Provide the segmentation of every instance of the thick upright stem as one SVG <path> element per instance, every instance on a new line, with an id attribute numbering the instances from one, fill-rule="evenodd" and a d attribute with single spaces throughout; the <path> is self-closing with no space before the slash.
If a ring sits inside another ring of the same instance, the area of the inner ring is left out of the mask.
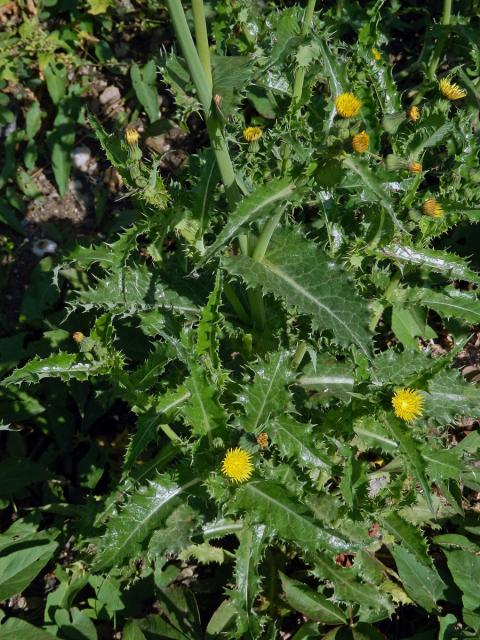
<path id="1" fill-rule="evenodd" d="M 433 52 L 428 71 L 428 75 L 431 81 L 435 78 L 436 73 L 439 62 L 440 62 L 444 47 L 448 36 L 448 32 L 446 28 L 450 25 L 451 20 L 452 0 L 443 0 L 443 4 L 442 19 L 441 23 L 445 28 L 439 37 Z"/>
<path id="2" fill-rule="evenodd" d="M 305 75 L 305 67 L 298 67 L 295 74 L 292 101 L 293 106 L 298 104 L 301 98 Z M 316 0 L 308 0 L 303 22 L 302 27 L 302 35 L 306 35 L 310 29 L 312 24 Z"/>
<path id="3" fill-rule="evenodd" d="M 215 153 L 218 166 L 229 204 L 232 209 L 240 199 L 241 194 L 236 182 L 233 166 L 218 118 L 212 108 L 212 91 L 191 35 L 182 5 L 181 0 L 166 0 L 177 38 L 187 63 L 188 68 L 204 111 L 210 140 Z"/>
<path id="4" fill-rule="evenodd" d="M 212 88 L 212 76 L 209 45 L 203 0 L 192 0 L 192 9 L 194 20 L 195 35 L 198 54 L 208 82 L 210 89 Z"/>

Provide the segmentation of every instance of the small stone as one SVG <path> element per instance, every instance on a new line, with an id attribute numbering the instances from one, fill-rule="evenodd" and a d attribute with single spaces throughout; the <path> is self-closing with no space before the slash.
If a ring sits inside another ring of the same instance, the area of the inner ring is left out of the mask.
<path id="1" fill-rule="evenodd" d="M 120 90 L 116 86 L 110 85 L 103 91 L 99 97 L 99 100 L 102 105 L 112 104 L 118 102 L 121 97 Z"/>
<path id="2" fill-rule="evenodd" d="M 58 247 L 57 243 L 51 240 L 47 239 L 39 239 L 34 242 L 32 248 L 32 252 L 36 257 L 42 258 L 46 255 L 55 253 Z"/>
<path id="3" fill-rule="evenodd" d="M 77 169 L 83 172 L 87 172 L 91 158 L 91 153 L 90 149 L 86 146 L 80 146 L 73 149 L 71 154 L 71 158 L 73 166 Z"/>

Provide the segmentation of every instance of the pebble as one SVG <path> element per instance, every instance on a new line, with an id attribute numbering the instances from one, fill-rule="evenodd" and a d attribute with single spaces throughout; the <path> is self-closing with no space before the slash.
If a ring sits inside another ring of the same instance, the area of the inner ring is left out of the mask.
<path id="1" fill-rule="evenodd" d="M 99 97 L 99 102 L 103 105 L 111 104 L 119 101 L 121 97 L 120 90 L 115 86 L 111 85 L 106 87 Z"/>
<path id="2" fill-rule="evenodd" d="M 51 240 L 47 239 L 40 239 L 33 242 L 32 248 L 32 252 L 36 257 L 42 258 L 46 255 L 55 253 L 58 247 L 57 243 Z"/>
<path id="3" fill-rule="evenodd" d="M 89 168 L 89 165 L 91 157 L 91 150 L 86 146 L 81 146 L 74 148 L 71 154 L 71 158 L 73 166 L 77 169 L 83 172 L 87 172 Z"/>

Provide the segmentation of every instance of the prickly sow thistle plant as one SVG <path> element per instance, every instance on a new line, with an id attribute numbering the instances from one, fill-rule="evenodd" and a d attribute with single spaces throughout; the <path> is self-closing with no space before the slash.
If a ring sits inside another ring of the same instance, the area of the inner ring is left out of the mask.
<path id="1" fill-rule="evenodd" d="M 129 128 L 124 140 L 92 121 L 105 152 L 122 176 L 135 204 L 135 220 L 111 244 L 76 248 L 56 277 L 69 277 L 72 264 L 82 271 L 76 294 L 69 299 L 70 310 L 83 311 L 91 324 L 90 335 L 76 348 L 31 361 L 7 377 L 8 384 L 33 383 L 48 376 L 91 383 L 100 398 L 119 398 L 133 417 L 121 466 L 98 501 L 85 507 L 88 516 L 77 543 L 94 578 L 116 582 L 123 593 L 136 580 L 145 580 L 164 613 L 129 622 L 148 633 L 179 637 L 259 638 L 277 638 L 294 624 L 298 637 L 376 638 L 396 635 L 391 618 L 407 602 L 414 617 L 434 634 L 447 617 L 473 638 L 480 622 L 464 566 L 477 561 L 478 541 L 464 517 L 469 492 L 478 490 L 478 435 L 459 436 L 455 421 L 480 415 L 480 393 L 453 366 L 480 315 L 479 273 L 437 237 L 477 219 L 480 190 L 469 182 L 477 157 L 462 154 L 471 145 L 477 106 L 467 102 L 447 112 L 436 85 L 427 79 L 414 90 L 425 97 L 421 111 L 405 103 L 387 56 L 371 55 L 382 28 L 379 2 L 353 46 L 333 38 L 336 16 L 308 2 L 305 6 L 258 13 L 253 3 L 230 15 L 236 47 L 215 43 L 229 55 L 212 57 L 202 2 L 192 3 L 193 35 L 180 0 L 166 0 L 179 51 L 164 58 L 162 76 L 179 105 L 192 104 L 202 112 L 210 142 L 191 157 L 185 170 L 163 182 L 156 157 L 149 158 Z M 203 609 L 200 623 L 193 592 L 208 588 L 206 576 L 220 586 L 215 596 L 216 610 Z M 453 348 L 438 355 L 435 339 L 452 328 Z M 245 104 L 265 126 L 243 128 Z M 180 569 L 193 558 L 196 569 L 188 590 Z M 447 600 L 451 592 L 462 593 L 451 607 Z M 178 621 L 178 602 L 186 621 Z M 268 128 L 261 145 L 252 146 Z M 435 170 L 436 182 L 425 179 Z"/>

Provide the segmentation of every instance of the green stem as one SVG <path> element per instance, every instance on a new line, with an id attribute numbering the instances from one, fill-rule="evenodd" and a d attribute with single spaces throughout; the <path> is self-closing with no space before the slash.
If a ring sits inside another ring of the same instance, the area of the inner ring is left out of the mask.
<path id="1" fill-rule="evenodd" d="M 254 249 L 252 254 L 252 258 L 257 261 L 261 261 L 264 257 L 267 250 L 272 236 L 282 216 L 282 212 L 279 212 L 272 217 L 265 225 L 262 231 Z"/>
<path id="2" fill-rule="evenodd" d="M 161 429 L 165 434 L 173 443 L 177 444 L 181 443 L 181 439 L 180 438 L 172 429 L 168 424 L 160 424 Z"/>
<path id="3" fill-rule="evenodd" d="M 245 311 L 243 306 L 237 295 L 230 284 L 224 282 L 223 290 L 226 297 L 232 307 L 240 320 L 244 323 L 248 325 L 249 323 L 249 317 Z"/>
<path id="4" fill-rule="evenodd" d="M 295 74 L 292 101 L 292 105 L 297 105 L 300 101 L 303 89 L 305 74 L 305 67 L 298 67 Z M 302 35 L 306 35 L 310 29 L 313 21 L 313 17 L 315 8 L 316 0 L 308 0 L 303 22 L 302 27 Z"/>
<path id="5" fill-rule="evenodd" d="M 339 18 L 340 18 L 343 12 L 344 0 L 337 0 L 336 17 Z"/>
<path id="6" fill-rule="evenodd" d="M 307 344 L 303 341 L 301 341 L 298 345 L 294 355 L 292 359 L 292 368 L 295 370 L 299 367 L 302 361 L 307 349 Z"/>
<path id="7" fill-rule="evenodd" d="M 445 28 L 440 35 L 434 49 L 428 71 L 428 77 L 432 81 L 435 77 L 438 65 L 439 64 L 448 35 L 448 30 Z M 441 24 L 445 27 L 449 27 L 451 20 L 452 0 L 443 0 L 443 7 Z"/>
<path id="8" fill-rule="evenodd" d="M 242 197 L 236 181 L 233 166 L 225 139 L 222 132 L 220 123 L 212 107 L 212 91 L 191 35 L 182 5 L 181 0 L 167 0 L 167 4 L 178 42 L 186 60 L 188 68 L 204 111 L 208 133 L 216 158 L 222 181 L 224 185 L 229 206 L 233 208 Z"/>
<path id="9" fill-rule="evenodd" d="M 195 36 L 198 54 L 204 71 L 210 88 L 211 89 L 213 84 L 211 67 L 210 54 L 204 7 L 203 0 L 192 0 L 192 9 L 194 21 Z"/>
<path id="10" fill-rule="evenodd" d="M 387 287 L 384 292 L 383 298 L 390 304 L 392 295 L 397 287 L 401 280 L 402 276 L 400 269 L 397 269 L 393 275 Z M 371 331 L 374 331 L 385 309 L 388 305 L 382 304 L 375 313 L 370 323 L 369 327 Z"/>

